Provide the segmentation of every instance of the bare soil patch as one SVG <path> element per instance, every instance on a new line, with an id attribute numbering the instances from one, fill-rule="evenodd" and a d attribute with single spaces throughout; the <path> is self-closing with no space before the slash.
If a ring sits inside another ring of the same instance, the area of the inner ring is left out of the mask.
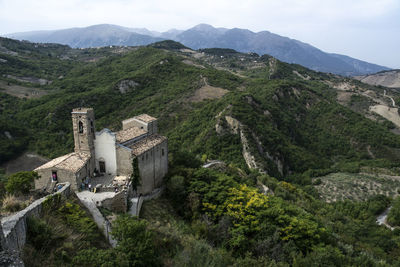
<path id="1" fill-rule="evenodd" d="M 210 86 L 211 85 L 206 85 L 196 90 L 195 94 L 190 99 L 191 102 L 200 102 L 207 99 L 217 99 L 223 97 L 226 93 L 230 92 L 227 90 L 222 88 Z"/>
<path id="2" fill-rule="evenodd" d="M 3 92 L 19 98 L 38 98 L 40 97 L 48 94 L 48 92 L 41 89 L 28 87 L 20 86 L 21 85 L 8 84 L 7 82 L 1 81 L 0 82 L 0 92 Z"/>
<path id="3" fill-rule="evenodd" d="M 388 120 L 392 122 L 398 127 L 400 127 L 400 117 L 398 112 L 398 108 L 391 108 L 385 105 L 374 105 L 376 106 L 371 106 L 370 109 L 371 111 L 376 113 L 380 115 Z"/>
<path id="4" fill-rule="evenodd" d="M 193 102 L 200 102 L 207 99 L 217 99 L 222 97 L 227 93 L 230 91 L 219 87 L 214 87 L 209 85 L 206 78 L 202 78 L 202 81 L 201 81 L 204 85 L 195 91 L 194 96 L 190 97 L 190 101 Z"/>
<path id="5" fill-rule="evenodd" d="M 205 69 L 205 67 L 201 65 L 197 64 L 190 60 L 186 59 L 182 61 L 183 63 L 189 65 L 204 69 Z"/>
<path id="6" fill-rule="evenodd" d="M 353 94 L 354 93 L 343 91 L 337 91 L 337 100 L 340 104 L 345 105 L 349 103 L 351 99 L 351 97 Z"/>

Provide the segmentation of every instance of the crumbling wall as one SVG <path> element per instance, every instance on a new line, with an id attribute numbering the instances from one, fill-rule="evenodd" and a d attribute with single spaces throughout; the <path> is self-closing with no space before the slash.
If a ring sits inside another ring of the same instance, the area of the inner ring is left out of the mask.
<path id="1" fill-rule="evenodd" d="M 21 251 L 24 246 L 26 242 L 26 235 L 27 225 L 26 221 L 28 217 L 38 217 L 42 209 L 42 203 L 46 200 L 48 196 L 47 196 L 33 202 L 33 203 L 23 210 L 17 213 L 7 217 L 1 219 L 2 234 L 2 238 L 4 245 L 2 242 L 2 246 L 5 250 L 14 251 Z M 68 196 L 70 192 L 70 183 L 66 183 L 60 190 L 52 195 L 60 194 L 63 196 Z"/>
<path id="2" fill-rule="evenodd" d="M 113 211 L 120 212 L 126 212 L 127 210 L 128 205 L 127 201 L 128 194 L 127 190 L 122 190 L 113 197 L 111 198 L 105 199 L 101 204 L 103 207 Z"/>

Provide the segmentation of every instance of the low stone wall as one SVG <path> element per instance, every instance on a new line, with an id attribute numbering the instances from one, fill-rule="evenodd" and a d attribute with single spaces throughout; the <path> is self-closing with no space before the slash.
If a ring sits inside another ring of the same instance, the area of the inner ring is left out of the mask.
<path id="1" fill-rule="evenodd" d="M 113 239 L 110 233 L 111 229 L 111 226 L 108 220 L 105 219 L 99 210 L 95 202 L 90 197 L 85 194 L 85 192 L 75 192 L 76 195 L 82 204 L 85 206 L 92 216 L 94 221 L 100 230 L 101 230 L 111 246 L 116 247 L 117 243 L 117 241 Z"/>
<path id="2" fill-rule="evenodd" d="M 131 215 L 139 217 L 141 208 L 144 201 L 146 201 L 158 198 L 164 191 L 165 187 L 161 187 L 153 190 L 150 194 L 133 197 L 130 198 L 131 206 L 128 212 Z"/>
<path id="3" fill-rule="evenodd" d="M 128 191 L 127 193 L 126 189 L 115 194 L 116 195 L 112 198 L 104 199 L 106 200 L 102 201 L 101 206 L 110 210 L 118 212 L 126 212 L 127 210 L 128 205 L 127 202 L 127 197 Z"/>
<path id="4" fill-rule="evenodd" d="M 24 246 L 26 242 L 26 237 L 27 225 L 26 221 L 28 217 L 34 216 L 38 218 L 42 209 L 42 203 L 50 196 L 47 196 L 33 202 L 33 203 L 24 209 L 13 215 L 3 218 L 2 218 L 1 222 L 3 238 L 3 242 L 2 246 L 4 250 L 15 251 L 20 251 Z M 52 194 L 51 196 L 59 194 L 63 196 L 68 196 L 70 192 L 70 183 L 65 183 L 63 187 L 57 192 Z"/>

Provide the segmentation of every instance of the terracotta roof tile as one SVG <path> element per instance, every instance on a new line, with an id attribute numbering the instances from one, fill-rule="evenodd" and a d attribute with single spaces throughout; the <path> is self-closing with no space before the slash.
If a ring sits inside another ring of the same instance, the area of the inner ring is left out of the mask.
<path id="1" fill-rule="evenodd" d="M 163 136 L 157 135 L 151 135 L 135 143 L 128 147 L 132 150 L 132 154 L 133 154 L 136 156 L 140 155 L 153 147 L 163 142 L 168 139 L 167 138 Z"/>
<path id="2" fill-rule="evenodd" d="M 132 127 L 130 128 L 116 132 L 116 138 L 117 142 L 122 143 L 123 143 L 132 139 L 139 136 L 143 135 L 147 133 L 146 131 L 137 127 Z"/>
<path id="3" fill-rule="evenodd" d="M 90 158 L 90 155 L 85 153 L 78 153 L 74 152 L 54 159 L 42 165 L 35 169 L 35 171 L 51 168 L 63 169 L 66 170 L 70 171 L 75 172 L 79 171 L 87 162 Z"/>
<path id="4" fill-rule="evenodd" d="M 147 123 L 157 120 L 157 119 L 149 115 L 145 114 L 140 114 L 142 115 L 135 116 L 134 119 L 140 120 Z"/>

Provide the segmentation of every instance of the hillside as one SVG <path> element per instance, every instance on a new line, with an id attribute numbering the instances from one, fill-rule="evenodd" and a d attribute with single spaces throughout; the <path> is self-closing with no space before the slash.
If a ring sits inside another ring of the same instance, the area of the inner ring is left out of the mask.
<path id="1" fill-rule="evenodd" d="M 377 86 L 383 86 L 393 88 L 400 88 L 400 70 L 394 70 L 390 71 L 386 71 L 380 72 L 374 74 L 359 76 L 355 76 L 354 78 L 361 81 L 361 82 Z"/>
<path id="2" fill-rule="evenodd" d="M 340 155 L 346 159 L 359 160 L 366 157 L 367 153 L 366 147 L 370 144 L 373 155 L 399 157 L 390 147 L 396 147 L 398 138 L 387 133 L 379 140 L 362 132 L 363 128 L 371 132 L 380 131 L 384 132 L 384 126 L 375 123 L 356 114 L 336 103 L 336 89 L 328 87 L 323 79 L 334 80 L 334 77 L 311 72 L 296 66 L 284 64 L 269 57 L 260 57 L 256 55 L 234 54 L 231 58 L 229 52 L 221 61 L 216 58 L 213 50 L 205 50 L 201 53 L 185 49 L 173 52 L 147 47 L 123 54 L 112 55 L 94 64 L 79 61 L 80 54 L 75 60 L 58 60 L 72 64 L 77 61 L 77 65 L 68 71 L 62 79 L 54 79 L 51 84 L 42 86 L 50 94 L 27 102 L 19 99 L 10 100 L 20 104 L 14 105 L 17 118 L 38 134 L 29 141 L 29 146 L 47 156 L 53 157 L 69 150 L 72 143 L 69 121 L 69 113 L 64 112 L 76 106 L 92 106 L 96 109 L 97 127 L 119 127 L 115 122 L 131 115 L 143 112 L 149 113 L 160 118 L 160 128 L 170 136 L 172 149 L 187 148 L 201 154 L 229 159 L 229 154 L 240 155 L 242 147 L 236 134 L 230 133 L 226 118 L 231 116 L 239 122 L 251 143 L 250 148 L 262 168 L 271 171 L 275 175 L 282 175 L 292 172 L 303 172 L 310 168 L 328 168 L 338 162 L 332 158 Z M 219 95 L 215 101 L 204 101 L 193 103 L 192 99 L 205 85 L 225 90 L 225 96 Z M 124 81 L 133 81 L 135 86 L 120 90 Z M 220 148 L 230 139 L 233 143 L 229 151 Z M 225 61 L 230 61 L 231 72 L 223 71 Z M 13 70 L 7 68 L 1 71 L 7 75 L 12 75 Z M 173 141 L 177 132 L 180 140 L 179 146 Z M 209 64 L 220 65 L 220 70 L 213 69 Z M 352 123 L 348 124 L 341 123 L 343 118 Z M 300 77 L 310 75 L 309 81 Z M 197 121 L 200 125 L 186 123 Z M 248 75 L 258 78 L 249 80 Z M 246 71 L 235 71 L 235 67 Z M 208 116 L 216 119 L 205 120 Z M 191 147 L 186 147 L 186 139 Z M 219 133 L 214 130 L 220 126 Z M 336 116 L 341 113 L 341 120 Z"/>
<path id="3" fill-rule="evenodd" d="M 375 223 L 376 217 L 391 204 L 390 196 L 396 195 L 391 186 L 397 182 L 376 182 L 370 186 L 376 193 L 366 194 L 366 181 L 371 182 L 371 176 L 345 186 L 357 188 L 352 201 L 348 200 L 327 203 L 323 200 L 336 198 L 335 192 L 349 192 L 344 189 L 328 191 L 327 186 L 338 186 L 334 173 L 350 173 L 355 180 L 364 172 L 384 172 L 394 175 L 399 173 L 400 151 L 400 135 L 395 134 L 397 127 L 369 108 L 378 105 L 390 107 L 391 101 L 388 97 L 399 98 L 397 91 L 364 84 L 356 80 L 314 71 L 295 64 L 287 64 L 267 55 L 245 54 L 229 49 L 204 49 L 196 51 L 170 40 L 142 47 L 107 47 L 99 49 L 77 49 L 56 45 L 48 46 L 2 39 L 0 57 L 19 64 L 0 64 L 0 82 L 27 88 L 37 88 L 47 93 L 37 97 L 15 96 L 11 87 L 0 91 L 0 147 L 1 163 L 13 158 L 28 150 L 53 158 L 73 150 L 70 111 L 76 106 L 94 107 L 97 131 L 105 127 L 117 131 L 121 120 L 144 112 L 159 118 L 159 132 L 169 137 L 170 172 L 166 180 L 166 193 L 162 199 L 145 203 L 141 223 L 151 234 L 146 235 L 146 249 L 151 249 L 149 257 L 160 265 L 175 266 L 199 265 L 204 266 L 263 266 L 273 264 L 280 266 L 355 266 L 396 265 L 400 252 L 399 234 Z M 82 265 L 94 266 L 100 262 L 111 267 L 122 257 L 127 266 L 136 260 L 142 247 L 125 243 L 116 249 L 85 247 L 81 252 L 73 251 L 77 258 L 58 257 L 65 248 L 64 242 L 55 242 L 52 250 L 41 251 L 31 247 L 28 256 L 40 252 L 41 257 L 61 266 L 77 262 Z M 201 163 L 207 160 L 222 160 L 223 164 L 215 169 L 202 168 Z M 29 82 L 20 77 L 43 79 L 53 82 L 42 84 Z M 31 70 L 28 64 L 46 67 Z M 317 192 L 332 193 L 332 197 L 322 196 Z M 20 67 L 26 65 L 26 75 Z M 264 194 L 266 188 L 273 194 Z"/>
<path id="4" fill-rule="evenodd" d="M 171 30 L 163 33 L 151 31 L 146 29 L 128 28 L 115 25 L 103 24 L 80 28 L 74 28 L 61 30 L 32 32 L 8 34 L 7 37 L 35 42 L 48 43 L 59 43 L 82 48 L 115 45 L 122 46 L 131 46 L 144 45 L 161 40 L 170 39 L 177 41 L 193 49 L 208 48 L 228 48 L 236 50 L 240 52 L 254 52 L 261 55 L 268 54 L 284 62 L 299 64 L 311 69 L 318 71 L 334 73 L 349 76 L 367 74 L 390 69 L 385 67 L 358 60 L 350 57 L 336 54 L 332 54 L 324 52 L 317 48 L 303 42 L 285 37 L 266 31 L 262 31 L 256 33 L 246 29 L 237 29 L 215 28 L 210 25 L 204 24 L 200 24 L 185 31 Z"/>

